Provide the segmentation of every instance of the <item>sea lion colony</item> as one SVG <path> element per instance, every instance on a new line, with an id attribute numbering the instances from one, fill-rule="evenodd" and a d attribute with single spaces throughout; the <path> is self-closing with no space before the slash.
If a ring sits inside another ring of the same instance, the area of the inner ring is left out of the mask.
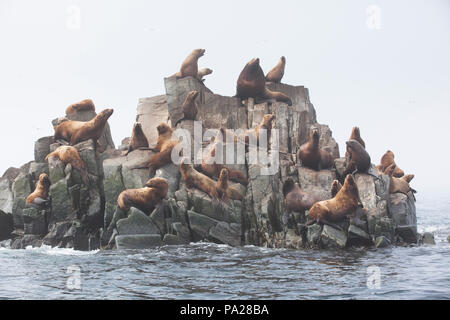
<path id="1" fill-rule="evenodd" d="M 361 206 L 357 186 L 353 174 L 358 173 L 367 173 L 371 166 L 371 161 L 358 127 L 354 127 L 346 144 L 346 168 L 341 182 L 336 180 L 331 185 L 331 199 L 321 199 L 304 191 L 290 177 L 283 183 L 283 193 L 285 200 L 285 207 L 288 212 L 309 210 L 308 223 L 337 223 L 355 214 L 356 210 Z M 177 147 L 179 141 L 172 137 L 174 129 L 166 123 L 162 123 L 157 127 L 158 137 L 156 146 L 151 149 L 140 124 L 136 123 L 133 128 L 129 146 L 122 156 L 139 149 L 149 149 L 155 152 L 144 164 L 135 168 L 149 168 L 151 178 L 142 189 L 124 190 L 117 199 L 118 206 L 124 210 L 136 207 L 149 215 L 166 196 L 169 188 L 168 182 L 162 178 L 152 178 L 156 169 L 172 162 L 171 156 L 173 149 Z M 229 179 L 247 186 L 248 180 L 243 173 L 212 162 L 218 141 L 214 141 L 211 151 L 205 158 L 198 170 L 184 158 L 181 162 L 179 168 L 187 188 L 196 188 L 206 193 L 215 201 L 242 200 L 244 195 L 230 185 Z M 87 169 L 77 150 L 72 146 L 84 141 L 92 139 L 97 145 L 108 119 L 113 113 L 113 109 L 104 109 L 92 120 L 85 122 L 62 119 L 55 126 L 54 140 L 63 140 L 71 145 L 60 147 L 46 157 L 46 160 L 57 159 L 79 171 L 85 183 L 88 179 Z M 266 82 L 280 83 L 285 73 L 286 58 L 283 56 L 275 67 L 265 77 L 258 58 L 253 59 L 245 65 L 237 81 L 236 96 L 242 100 L 253 98 L 256 103 L 277 101 L 292 105 L 292 100 L 285 93 L 272 91 L 266 88 Z M 297 159 L 299 165 L 315 170 L 332 169 L 334 165 L 334 159 L 330 151 L 320 147 L 321 134 L 317 128 L 311 128 L 309 140 L 299 148 Z M 391 184 L 390 193 L 402 193 L 415 192 L 408 184 L 415 175 L 407 175 L 395 164 L 393 151 L 388 150 L 377 167 L 379 174 L 388 174 Z M 192 77 L 203 82 L 205 76 L 211 74 L 213 70 L 206 68 L 198 69 L 198 61 L 205 53 L 205 49 L 195 49 L 183 62 L 179 72 L 173 75 L 177 78 Z M 46 204 L 49 199 L 50 178 L 44 173 L 39 179 L 35 191 L 29 195 L 26 202 L 31 205 L 38 206 Z M 198 113 L 197 99 L 199 91 L 191 91 L 187 95 L 182 107 L 183 117 L 175 123 L 175 127 L 184 120 L 196 120 Z M 248 145 L 250 135 L 256 135 L 257 142 L 260 128 L 267 129 L 269 136 L 275 115 L 267 113 L 259 125 L 247 131 L 244 136 L 234 136 L 234 142 L 241 141 Z M 67 115 L 88 110 L 95 112 L 93 100 L 87 99 L 71 105 L 66 110 Z M 226 129 L 222 128 L 218 131 L 225 135 Z"/>

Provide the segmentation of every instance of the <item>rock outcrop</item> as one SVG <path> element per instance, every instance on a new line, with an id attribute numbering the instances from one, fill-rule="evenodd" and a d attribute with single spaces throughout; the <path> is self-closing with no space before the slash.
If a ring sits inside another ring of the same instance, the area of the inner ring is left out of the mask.
<path id="1" fill-rule="evenodd" d="M 170 187 L 167 198 L 148 216 L 136 208 L 124 213 L 117 205 L 117 198 L 123 190 L 141 188 L 150 177 L 148 169 L 136 169 L 154 154 L 149 150 L 136 150 L 123 157 L 119 151 L 127 148 L 128 139 L 115 151 L 108 125 L 100 141 L 102 154 L 90 140 L 75 146 L 88 167 L 90 182 L 84 185 L 78 172 L 60 162 L 49 165 L 43 161 L 45 156 L 61 144 L 50 137 L 40 138 L 35 145 L 35 161 L 19 169 L 10 169 L 0 181 L 0 239 L 12 238 L 11 247 L 20 248 L 42 244 L 88 250 L 104 247 L 122 249 L 139 249 L 165 245 L 177 245 L 200 241 L 206 241 L 236 246 L 249 245 L 292 248 L 323 248 L 338 250 L 353 246 L 387 247 L 391 245 L 418 242 L 414 200 L 413 194 L 389 194 L 389 178 L 379 174 L 373 165 L 368 174 L 356 174 L 355 178 L 364 210 L 358 210 L 351 219 L 334 226 L 307 225 L 308 212 L 285 212 L 282 184 L 289 176 L 305 190 L 322 199 L 331 199 L 331 182 L 336 179 L 342 180 L 346 159 L 340 157 L 338 144 L 333 138 L 330 128 L 317 122 L 315 109 L 310 100 L 307 88 L 282 84 L 267 83 L 269 89 L 282 92 L 292 98 L 292 106 L 279 102 L 256 103 L 251 98 L 245 101 L 215 94 L 196 79 L 189 77 L 178 79 L 172 77 L 164 79 L 166 95 L 140 99 L 137 110 L 137 121 L 141 123 L 150 145 L 155 146 L 157 137 L 156 128 L 162 121 L 174 125 L 182 116 L 181 108 L 188 91 L 198 90 L 198 120 L 202 121 L 201 136 L 209 129 L 226 128 L 248 130 L 258 125 L 266 113 L 275 114 L 272 132 L 267 149 L 250 147 L 241 158 L 234 156 L 236 162 L 226 166 L 241 171 L 249 180 L 248 186 L 230 182 L 231 186 L 241 192 L 244 200 L 215 201 L 207 194 L 197 189 L 187 189 L 176 164 L 169 164 L 156 171 L 156 176 L 167 179 Z M 297 152 L 302 144 L 308 140 L 311 127 L 320 131 L 320 147 L 328 150 L 336 160 L 332 170 L 315 171 L 298 165 Z M 41 172 L 49 173 L 51 181 L 51 204 L 44 208 L 30 208 L 25 205 L 25 198 L 33 189 Z M 183 120 L 177 127 L 187 130 L 192 137 L 197 133 L 192 120 Z M 95 116 L 93 112 L 71 115 L 73 119 L 86 121 Z M 195 158 L 197 149 L 192 146 L 191 160 Z M 3 227 L 4 221 L 17 229 L 12 233 L 12 227 Z M 269 161 L 253 162 L 255 156 Z"/>

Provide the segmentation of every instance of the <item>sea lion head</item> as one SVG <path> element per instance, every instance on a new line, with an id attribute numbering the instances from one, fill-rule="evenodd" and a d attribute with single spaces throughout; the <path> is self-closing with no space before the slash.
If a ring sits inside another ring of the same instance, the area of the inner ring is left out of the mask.
<path id="1" fill-rule="evenodd" d="M 280 59 L 283 64 L 285 64 L 286 63 L 286 59 L 283 55 Z"/>
<path id="2" fill-rule="evenodd" d="M 358 200 L 359 202 L 359 197 L 358 188 L 356 183 L 352 174 L 348 174 L 345 179 L 344 186 L 341 188 L 344 189 L 349 193 L 353 194 Z"/>
<path id="3" fill-rule="evenodd" d="M 254 58 L 247 63 L 247 68 L 248 66 L 249 71 L 257 70 L 258 67 L 259 69 L 260 63 L 260 59 L 258 58 Z"/>
<path id="4" fill-rule="evenodd" d="M 357 141 L 353 139 L 350 140 L 346 142 L 347 150 L 350 153 L 354 151 L 363 149 L 362 145 Z"/>
<path id="5" fill-rule="evenodd" d="M 146 182 L 145 186 L 149 188 L 157 189 L 159 192 L 162 198 L 163 198 L 167 195 L 168 191 L 168 183 L 166 179 L 158 177 L 150 179 Z"/>
<path id="6" fill-rule="evenodd" d="M 189 171 L 187 170 L 191 170 L 193 169 L 192 165 L 189 160 L 188 158 L 183 158 L 180 163 L 180 171 L 185 172 Z"/>
<path id="7" fill-rule="evenodd" d="M 320 133 L 318 129 L 319 128 L 313 128 L 310 133 L 310 137 L 314 142 L 318 143 L 320 138 Z"/>
<path id="8" fill-rule="evenodd" d="M 213 73 L 213 70 L 209 68 L 201 68 L 203 69 L 199 70 L 199 74 L 200 73 L 204 76 L 208 75 Z"/>
<path id="9" fill-rule="evenodd" d="M 394 164 L 392 164 L 386 168 L 385 173 L 387 175 L 391 177 L 393 174 L 396 167 L 396 165 Z"/>
<path id="10" fill-rule="evenodd" d="M 295 183 L 293 179 L 289 177 L 290 178 L 287 178 L 283 185 L 282 191 L 285 198 L 295 187 Z"/>
<path id="11" fill-rule="evenodd" d="M 39 183 L 43 186 L 47 188 L 51 185 L 50 179 L 48 175 L 45 173 L 44 173 L 40 175 L 39 179 Z"/>
<path id="12" fill-rule="evenodd" d="M 160 123 L 157 127 L 158 134 L 161 135 L 171 131 L 173 131 L 171 127 L 166 123 L 162 122 L 163 123 Z"/>
<path id="13" fill-rule="evenodd" d="M 405 175 L 404 178 L 409 184 L 410 182 L 415 176 L 414 174 L 413 174 L 407 174 L 409 175 Z"/>
<path id="14" fill-rule="evenodd" d="M 115 111 L 112 109 L 104 109 L 97 115 L 96 120 L 96 124 L 99 121 L 104 121 L 108 120 L 113 113 Z"/>
<path id="15" fill-rule="evenodd" d="M 191 101 L 197 98 L 197 97 L 199 93 L 199 91 L 195 90 L 194 91 L 190 91 L 187 96 L 187 99 L 191 100 Z"/>
<path id="16" fill-rule="evenodd" d="M 271 129 L 272 127 L 272 121 L 274 120 L 275 116 L 276 115 L 270 114 L 265 114 L 262 121 L 262 125 L 266 127 L 267 129 Z"/>
<path id="17" fill-rule="evenodd" d="M 332 194 L 336 195 L 342 187 L 342 186 L 338 180 L 335 180 L 332 182 L 331 189 Z"/>
<path id="18" fill-rule="evenodd" d="M 359 127 L 355 126 L 352 131 L 354 137 L 360 137 L 360 131 Z"/>
<path id="19" fill-rule="evenodd" d="M 142 132 L 142 127 L 141 123 L 137 122 L 136 122 L 133 127 L 133 131 L 140 132 Z"/>
<path id="20" fill-rule="evenodd" d="M 195 49 L 194 51 L 193 49 L 193 54 L 198 57 L 202 57 L 205 53 L 206 50 L 204 49 Z"/>
<path id="21" fill-rule="evenodd" d="M 229 170 L 227 168 L 223 168 L 220 173 L 219 180 L 224 181 L 224 180 L 228 180 L 229 174 Z"/>

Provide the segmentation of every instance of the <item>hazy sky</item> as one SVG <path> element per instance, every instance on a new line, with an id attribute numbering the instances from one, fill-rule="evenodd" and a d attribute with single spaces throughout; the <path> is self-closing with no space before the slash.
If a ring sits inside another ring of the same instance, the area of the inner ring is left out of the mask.
<path id="1" fill-rule="evenodd" d="M 343 152 L 352 127 L 358 124 L 373 162 L 378 163 L 382 154 L 388 149 L 395 151 L 397 164 L 408 173 L 415 173 L 414 188 L 424 192 L 439 191 L 443 193 L 450 189 L 449 147 L 450 113 L 450 0 L 416 1 L 297 1 L 210 1 L 126 1 L 0 0 L 0 130 L 2 154 L 0 165 L 1 172 L 12 166 L 18 166 L 33 159 L 34 141 L 40 137 L 54 134 L 50 120 L 63 115 L 68 104 L 87 98 L 93 99 L 97 109 L 111 107 L 116 110 L 110 121 L 116 145 L 129 134 L 135 119 L 138 98 L 165 94 L 163 78 L 177 72 L 182 61 L 193 48 L 206 48 L 206 55 L 199 60 L 199 67 L 211 67 L 215 72 L 207 77 L 206 85 L 217 94 L 234 95 L 237 78 L 245 63 L 258 56 L 265 73 L 274 66 L 282 54 L 288 58 L 283 82 L 308 87 L 320 123 L 329 124 Z"/>

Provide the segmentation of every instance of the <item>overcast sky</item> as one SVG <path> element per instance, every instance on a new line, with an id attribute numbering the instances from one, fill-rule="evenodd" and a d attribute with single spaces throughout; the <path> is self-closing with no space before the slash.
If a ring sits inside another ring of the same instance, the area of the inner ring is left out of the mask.
<path id="1" fill-rule="evenodd" d="M 439 191 L 445 194 L 450 188 L 449 148 L 450 114 L 450 0 L 416 1 L 367 1 L 363 0 L 347 1 L 229 1 L 128 1 L 0 0 L 0 131 L 2 154 L 0 161 L 0 172 L 11 166 L 19 166 L 33 159 L 34 140 L 54 133 L 50 120 L 64 115 L 65 108 L 70 104 L 86 98 L 92 98 L 98 110 L 111 106 L 116 110 L 110 121 L 116 146 L 129 134 L 135 119 L 138 98 L 165 94 L 163 78 L 177 72 L 183 59 L 195 48 L 206 48 L 206 55 L 199 60 L 199 67 L 211 67 L 215 72 L 207 77 L 206 85 L 217 94 L 234 95 L 237 78 L 245 63 L 258 56 L 265 73 L 276 64 L 281 55 L 286 56 L 287 64 L 283 83 L 309 87 L 311 100 L 316 109 L 319 122 L 329 125 L 343 152 L 352 127 L 358 124 L 373 162 L 377 163 L 387 148 L 395 151 L 397 164 L 408 173 L 415 173 L 412 187 L 423 192 Z"/>

